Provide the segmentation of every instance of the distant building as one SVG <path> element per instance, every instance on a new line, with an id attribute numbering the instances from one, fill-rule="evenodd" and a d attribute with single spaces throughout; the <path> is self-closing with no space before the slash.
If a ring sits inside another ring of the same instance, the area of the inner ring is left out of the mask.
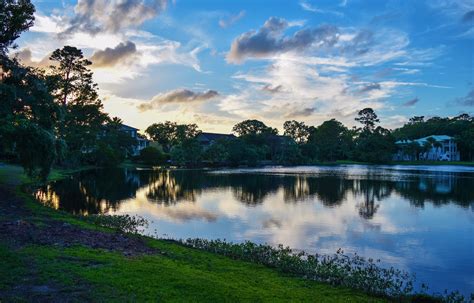
<path id="1" fill-rule="evenodd" d="M 394 161 L 411 161 L 415 160 L 432 161 L 460 161 L 460 154 L 457 148 L 457 144 L 453 137 L 444 135 L 434 135 L 414 140 L 401 140 L 396 142 L 398 149 L 397 153 L 393 157 Z"/>
<path id="2" fill-rule="evenodd" d="M 131 156 L 136 156 L 140 154 L 140 151 L 149 146 L 150 142 L 149 140 L 138 134 L 138 129 L 124 124 L 122 124 L 120 130 L 130 135 L 132 138 L 136 139 L 137 143 L 132 148 Z"/>
<path id="3" fill-rule="evenodd" d="M 223 140 L 228 139 L 226 140 L 232 139 L 236 139 L 237 137 L 232 134 L 223 134 L 215 133 L 201 132 L 197 137 L 197 139 L 201 146 L 204 148 L 211 146 L 219 140 Z"/>

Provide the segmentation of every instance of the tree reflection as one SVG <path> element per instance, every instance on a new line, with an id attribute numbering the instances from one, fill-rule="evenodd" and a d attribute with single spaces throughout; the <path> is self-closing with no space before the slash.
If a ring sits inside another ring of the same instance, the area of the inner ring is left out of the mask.
<path id="1" fill-rule="evenodd" d="M 356 200 L 358 212 L 366 220 L 374 217 L 382 201 L 395 192 L 409 201 L 414 207 L 422 207 L 428 201 L 437 205 L 455 203 L 464 207 L 472 207 L 474 199 L 474 177 L 455 174 L 415 174 L 401 180 L 381 180 L 380 176 L 369 174 L 353 177 L 344 174 L 315 176 L 307 175 L 237 174 L 227 174 L 211 173 L 201 170 L 146 170 L 110 169 L 83 172 L 70 178 L 49 184 L 36 192 L 36 197 L 45 204 L 74 213 L 86 214 L 105 213 L 112 210 L 116 210 L 122 201 L 135 197 L 137 190 L 144 190 L 146 198 L 151 202 L 168 206 L 184 201 L 193 202 L 206 191 L 217 191 L 230 190 L 237 200 L 249 206 L 265 203 L 271 196 L 281 192 L 285 203 L 296 203 L 306 200 L 314 200 L 327 207 L 338 207 L 352 195 Z"/>

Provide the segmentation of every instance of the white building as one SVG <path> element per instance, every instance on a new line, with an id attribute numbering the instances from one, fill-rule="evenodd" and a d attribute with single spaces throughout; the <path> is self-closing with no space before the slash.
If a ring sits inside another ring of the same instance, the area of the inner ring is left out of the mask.
<path id="1" fill-rule="evenodd" d="M 457 148 L 457 144 L 454 139 L 455 138 L 445 135 L 434 135 L 414 140 L 401 140 L 396 142 L 398 149 L 397 153 L 393 156 L 394 161 L 411 161 L 415 160 L 430 161 L 460 161 L 460 154 Z M 410 147 L 414 143 L 418 144 L 419 148 L 416 153 Z"/>

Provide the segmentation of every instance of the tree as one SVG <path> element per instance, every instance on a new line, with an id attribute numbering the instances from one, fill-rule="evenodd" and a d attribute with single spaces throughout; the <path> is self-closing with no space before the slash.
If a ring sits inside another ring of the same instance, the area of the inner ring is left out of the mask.
<path id="1" fill-rule="evenodd" d="M 203 158 L 207 161 L 213 164 L 217 164 L 227 162 L 229 158 L 229 153 L 226 147 L 226 139 L 222 140 L 219 140 L 210 146 L 206 149 L 203 155 Z"/>
<path id="2" fill-rule="evenodd" d="M 69 160 L 73 162 L 79 159 L 82 155 L 94 150 L 97 146 L 97 139 L 103 131 L 103 126 L 109 119 L 108 115 L 102 111 L 103 107 L 102 103 L 98 97 L 97 85 L 93 80 L 91 71 L 88 67 L 92 63 L 84 57 L 82 51 L 74 47 L 69 46 L 65 46 L 61 49 L 55 50 L 49 59 L 57 62 L 57 66 L 51 66 L 51 73 L 49 79 L 49 84 L 57 103 L 61 105 L 63 113 L 58 129 L 59 137 L 65 141 L 69 152 Z"/>
<path id="3" fill-rule="evenodd" d="M 187 140 L 196 138 L 201 132 L 196 124 L 181 124 L 176 126 L 175 132 L 174 139 L 172 143 L 175 145 L 179 144 Z"/>
<path id="4" fill-rule="evenodd" d="M 166 121 L 165 123 L 155 123 L 149 126 L 145 131 L 151 139 L 157 142 L 162 146 L 164 151 L 169 152 L 171 148 L 172 142 L 173 142 L 177 126 L 175 122 Z"/>
<path id="5" fill-rule="evenodd" d="M 21 33 L 33 25 L 34 17 L 34 6 L 28 1 L 18 1 L 0 0 L 0 116 L 0 138 L 2 151 L 8 149 L 14 153 L 29 176 L 38 176 L 45 181 L 57 155 L 58 145 L 53 132 L 59 108 L 56 107 L 44 81 L 44 75 L 38 70 L 22 66 L 14 59 L 10 59 L 7 55 L 9 47 L 15 47 L 14 42 Z"/>
<path id="6" fill-rule="evenodd" d="M 180 144 L 188 139 L 192 139 L 198 136 L 201 132 L 196 124 L 178 124 L 174 122 L 167 121 L 164 123 L 155 123 L 149 126 L 145 131 L 151 139 L 159 143 L 163 148 L 164 152 L 170 152 L 172 147 Z"/>
<path id="7" fill-rule="evenodd" d="M 33 25 L 35 8 L 33 4 L 28 0 L 0 0 L 0 56 L 6 56 L 9 47 L 15 47 L 14 41 L 19 37 L 21 33 L 28 30 Z"/>
<path id="8" fill-rule="evenodd" d="M 258 120 L 246 120 L 237 124 L 233 127 L 232 131 L 240 136 L 253 135 L 258 135 L 267 134 L 276 135 L 278 134 L 278 130 L 276 128 L 272 128 L 267 126 L 262 122 Z"/>
<path id="9" fill-rule="evenodd" d="M 52 71 L 52 77 L 55 78 L 52 82 L 56 97 L 61 102 L 64 107 L 71 101 L 78 103 L 89 103 L 98 99 L 97 89 L 97 84 L 93 82 L 92 73 L 88 67 L 93 63 L 86 59 L 85 59 L 81 50 L 71 46 L 65 46 L 61 49 L 56 49 L 50 57 L 50 60 L 58 63 L 58 66 L 53 65 L 50 67 Z"/>
<path id="10" fill-rule="evenodd" d="M 309 134 L 309 127 L 305 125 L 305 123 L 304 122 L 300 122 L 293 120 L 289 121 L 285 121 L 283 126 L 284 130 L 284 135 L 292 138 L 296 143 L 300 144 L 304 144 L 308 140 Z"/>
<path id="11" fill-rule="evenodd" d="M 292 165 L 301 164 L 303 161 L 303 157 L 300 149 L 296 142 L 293 140 L 285 140 L 282 144 L 279 150 L 278 159 L 278 163 L 285 165 Z"/>
<path id="12" fill-rule="evenodd" d="M 201 160 L 202 156 L 202 151 L 201 146 L 197 140 L 193 138 L 194 139 L 188 139 L 175 146 L 171 149 L 171 160 L 176 164 L 180 166 L 194 167 L 198 165 Z"/>
<path id="13" fill-rule="evenodd" d="M 363 162 L 376 163 L 383 163 L 390 162 L 396 149 L 394 136 L 391 135 L 390 131 L 386 129 L 381 127 L 376 127 L 372 132 L 368 131 L 363 131 L 356 140 L 355 159 Z"/>
<path id="14" fill-rule="evenodd" d="M 375 113 L 372 108 L 366 108 L 358 112 L 358 116 L 354 119 L 362 124 L 363 124 L 363 129 L 369 131 L 373 131 L 375 127 L 375 124 L 380 122 L 380 121 Z"/>
<path id="15" fill-rule="evenodd" d="M 322 123 L 318 128 L 313 128 L 309 136 L 308 143 L 315 151 L 315 154 L 318 160 L 323 161 L 332 161 L 346 159 L 352 151 L 352 135 L 348 129 L 340 122 L 334 119 L 332 119 Z"/>

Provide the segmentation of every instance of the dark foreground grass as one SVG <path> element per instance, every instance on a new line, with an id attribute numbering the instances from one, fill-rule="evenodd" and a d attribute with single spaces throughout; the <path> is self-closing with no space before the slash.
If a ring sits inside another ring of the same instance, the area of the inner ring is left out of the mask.
<path id="1" fill-rule="evenodd" d="M 237 260 L 181 245 L 171 241 L 142 238 L 156 253 L 127 256 L 117 251 L 97 249 L 83 246 L 71 246 L 66 243 L 43 245 L 16 242 L 3 234 L 0 241 L 0 302 L 20 301 L 79 301 L 122 302 L 127 301 L 230 302 L 246 301 L 259 302 L 297 301 L 322 302 L 385 302 L 385 299 L 373 297 L 352 289 L 335 287 L 313 281 L 297 278 L 258 264 Z M 19 204 L 14 209 L 25 208 L 20 211 L 0 212 L 0 224 L 15 222 L 32 224 L 39 229 L 52 221 L 57 221 L 83 228 L 111 232 L 112 230 L 100 228 L 71 215 L 44 207 L 19 190 L 19 186 L 29 181 L 18 167 L 2 165 L 0 169 L 0 185 L 16 192 L 16 200 L 0 197 L 0 207 L 7 208 L 12 201 Z M 62 172 L 56 171 L 51 175 L 55 178 L 65 177 Z"/>

